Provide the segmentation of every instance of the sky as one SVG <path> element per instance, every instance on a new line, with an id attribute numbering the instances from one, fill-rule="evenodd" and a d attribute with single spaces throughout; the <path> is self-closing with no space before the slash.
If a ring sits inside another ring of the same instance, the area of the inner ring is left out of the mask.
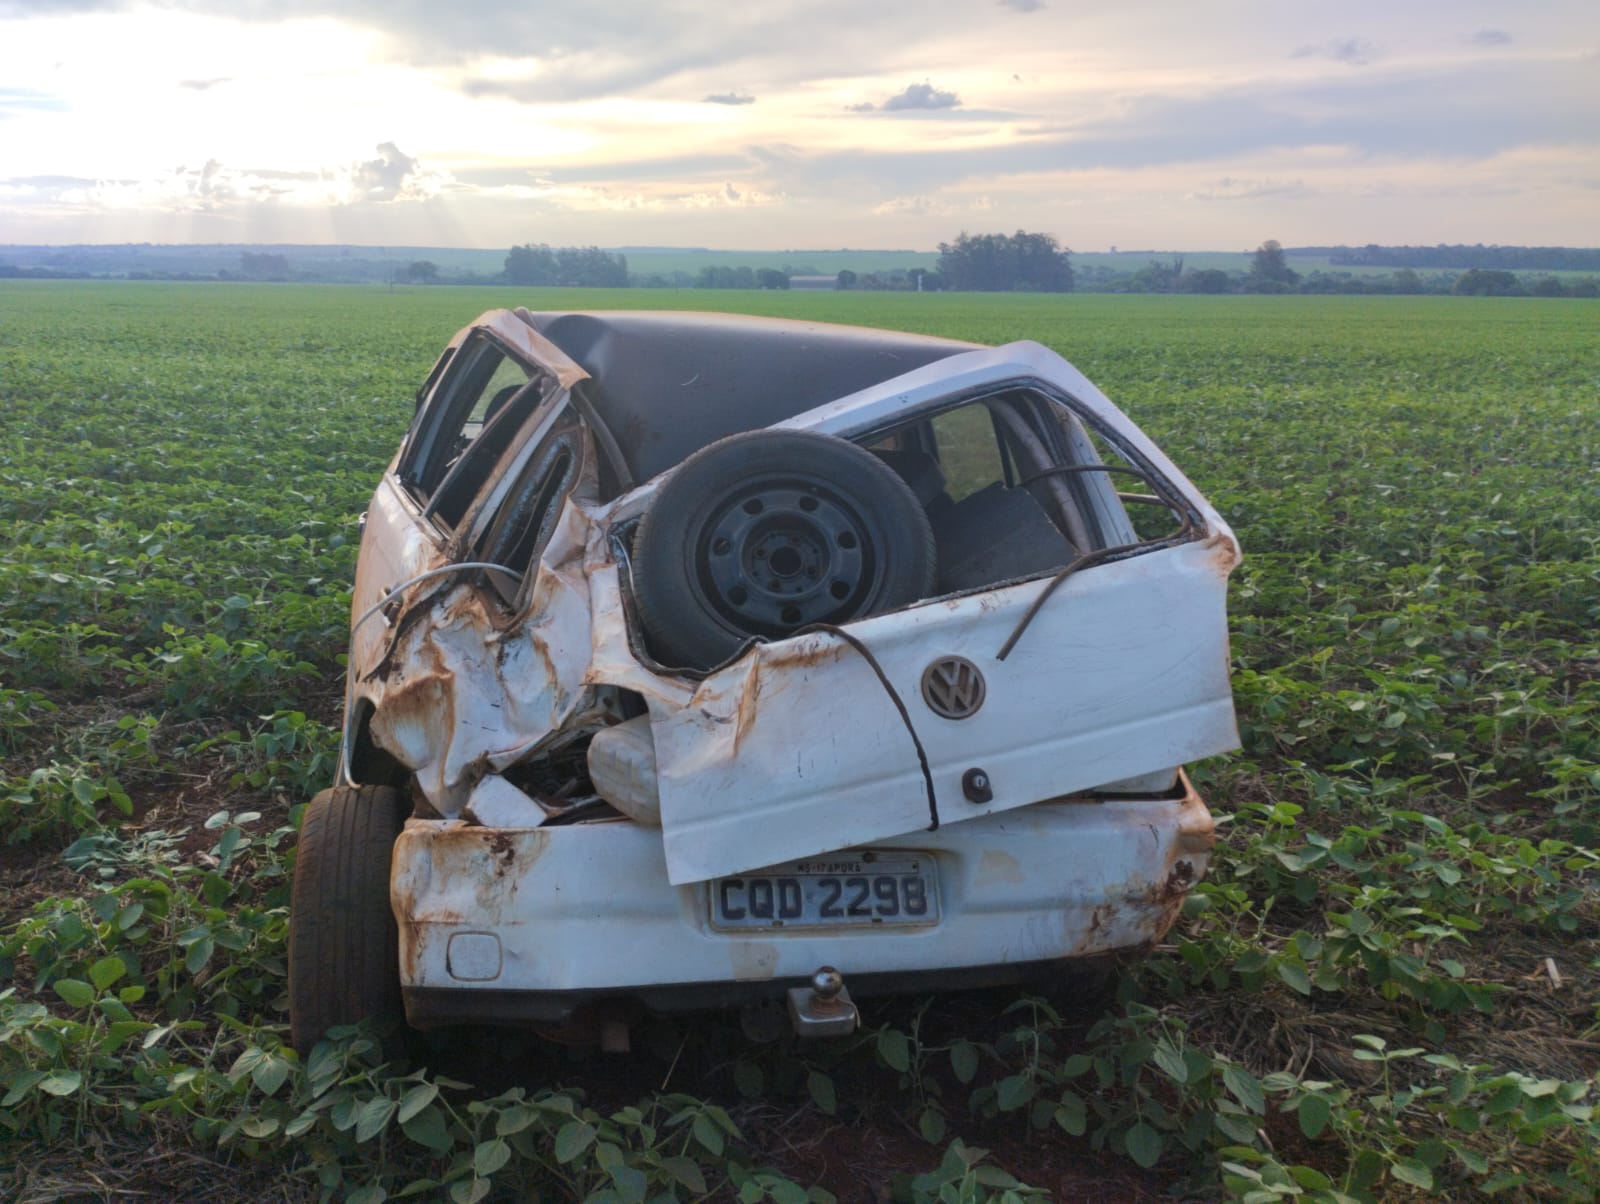
<path id="1" fill-rule="evenodd" d="M 1277 0 L 752 0 L 520 0 L 0 0 L 0 243 L 309 243 L 497 248 L 533 241 L 556 245 L 931 249 L 963 232 L 1038 230 L 1074 249 L 1248 249 L 1271 237 L 1286 245 L 1467 243 L 1600 245 L 1600 5 L 1593 0 L 1354 0 L 1321 6 Z"/>

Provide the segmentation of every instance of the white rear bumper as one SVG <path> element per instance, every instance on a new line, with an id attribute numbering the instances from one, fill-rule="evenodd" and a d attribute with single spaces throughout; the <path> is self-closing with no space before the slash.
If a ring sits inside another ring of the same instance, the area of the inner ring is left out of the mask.
<path id="1" fill-rule="evenodd" d="M 626 821 L 531 829 L 490 829 L 451 820 L 410 820 L 395 848 L 390 892 L 400 931 L 401 977 L 412 1022 L 424 1026 L 459 1020 L 559 1020 L 585 1001 L 634 996 L 657 1008 L 776 996 L 826 963 L 839 968 L 858 994 L 863 975 L 881 986 L 942 971 L 938 986 L 968 986 L 980 968 L 1023 967 L 1152 946 L 1173 923 L 1188 889 L 1205 872 L 1213 839 L 1211 815 L 1184 778 L 1183 795 L 1172 799 L 1059 800 L 874 843 L 873 848 L 924 851 L 938 862 L 940 923 L 923 929 L 881 926 L 799 931 L 718 932 L 709 925 L 709 882 L 669 885 L 660 831 Z"/>

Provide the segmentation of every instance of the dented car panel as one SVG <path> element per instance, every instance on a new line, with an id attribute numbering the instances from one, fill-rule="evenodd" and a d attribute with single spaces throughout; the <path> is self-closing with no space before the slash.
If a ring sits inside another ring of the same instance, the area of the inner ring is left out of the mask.
<path id="1" fill-rule="evenodd" d="M 1238 746 L 1228 675 L 1226 580 L 1240 553 L 1230 528 L 1165 454 L 1067 361 L 1035 343 L 989 348 L 854 331 L 848 380 L 872 382 L 841 397 L 762 401 L 772 427 L 836 436 L 894 458 L 939 459 L 934 423 L 966 406 L 992 422 L 1005 479 L 974 499 L 944 491 L 941 473 L 916 481 L 929 512 L 948 514 L 1004 496 L 1036 516 L 1062 548 L 1015 578 L 960 585 L 837 625 L 751 640 L 724 663 L 687 671 L 656 660 L 633 598 L 632 534 L 678 466 L 635 481 L 663 452 L 636 449 L 638 402 L 616 409 L 579 358 L 599 370 L 606 354 L 605 316 L 495 311 L 456 337 L 368 511 L 354 589 L 342 780 L 353 783 L 380 766 L 409 785 L 416 808 L 395 848 L 391 885 L 408 1007 L 418 1023 L 449 1019 L 451 992 L 511 992 L 471 1006 L 478 1018 L 560 1018 L 584 992 L 658 993 L 676 984 L 782 984 L 825 964 L 890 974 L 1055 961 L 1152 946 L 1209 862 L 1210 814 L 1176 767 Z M 931 857 L 939 905 L 928 923 L 728 931 L 711 923 L 717 885 L 810 857 L 864 850 Z M 727 367 L 752 329 L 802 355 L 820 326 L 665 315 L 662 338 L 700 339 L 715 352 L 697 360 L 677 342 L 661 405 Z M 584 747 L 613 728 L 632 742 L 604 773 L 584 774 Z M 1153 503 L 1173 518 L 1166 532 L 1141 539 L 1123 501 Z M 629 338 L 649 337 L 655 317 L 627 314 Z M 737 416 L 711 415 L 707 430 L 739 429 Z"/>
<path id="2" fill-rule="evenodd" d="M 854 648 L 823 632 L 758 647 L 702 684 L 686 707 L 652 711 L 669 879 L 676 885 L 929 828 L 956 824 L 1211 755 L 1237 742 L 1225 649 L 1224 588 L 1231 547 L 1187 543 L 1068 578 L 1035 619 L 1015 653 L 1002 662 L 996 655 L 1045 584 L 1034 582 L 859 621 L 852 628 L 911 711 L 933 776 L 931 801 L 907 731 L 871 667 Z M 931 663 L 959 656 L 981 672 L 987 695 L 976 712 L 962 719 L 941 718 L 926 706 L 919 683 Z M 982 803 L 963 796 L 962 778 L 975 769 L 986 775 L 994 795 Z"/>

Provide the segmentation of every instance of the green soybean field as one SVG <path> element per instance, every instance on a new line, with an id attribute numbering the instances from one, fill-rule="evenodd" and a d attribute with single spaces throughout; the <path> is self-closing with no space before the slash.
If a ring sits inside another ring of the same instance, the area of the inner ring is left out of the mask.
<path id="1" fill-rule="evenodd" d="M 0 283 L 0 1198 L 26 1202 L 69 1200 L 828 1201 L 1217 1200 L 1586 1200 L 1600 1191 L 1600 308 L 1582 301 L 1411 297 L 1220 297 L 523 290 L 5 281 Z M 485 309 L 699 308 L 875 325 L 990 343 L 1033 338 L 1071 359 L 1159 443 L 1232 524 L 1245 551 L 1230 588 L 1233 676 L 1243 750 L 1191 767 L 1220 824 L 1217 854 L 1166 940 L 1100 1003 L 1013 988 L 865 1002 L 863 1030 L 834 1044 L 752 1043 L 723 1012 L 647 1021 L 624 1060 L 518 1033 L 452 1033 L 409 1064 L 386 1062 L 374 1034 L 356 1028 L 300 1058 L 289 1048 L 284 976 L 289 887 L 300 808 L 334 776 L 358 518 L 412 415 L 416 390 L 449 336 Z"/>

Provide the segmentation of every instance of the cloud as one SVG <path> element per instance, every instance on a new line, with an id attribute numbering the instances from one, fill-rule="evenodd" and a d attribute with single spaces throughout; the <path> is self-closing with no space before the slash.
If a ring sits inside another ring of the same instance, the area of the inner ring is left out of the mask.
<path id="1" fill-rule="evenodd" d="M 1270 198 L 1299 199 L 1316 195 L 1314 190 L 1307 188 L 1301 180 L 1279 181 L 1268 179 L 1257 180 L 1223 177 L 1202 188 L 1187 193 L 1187 199 L 1206 201 L 1226 201 Z"/>
<path id="2" fill-rule="evenodd" d="M 749 105 L 755 103 L 755 97 L 736 93 L 709 94 L 703 98 L 705 103 L 734 106 Z"/>
<path id="3" fill-rule="evenodd" d="M 885 111 L 935 111 L 953 109 L 962 103 L 956 93 L 937 89 L 927 82 L 911 84 L 901 92 L 890 97 L 878 105 L 868 102 L 847 106 L 847 111 L 856 112 Z"/>
<path id="4" fill-rule="evenodd" d="M 871 211 L 875 216 L 940 215 L 948 215 L 957 211 L 957 207 L 949 202 L 925 195 L 894 197 L 873 207 Z"/>
<path id="5" fill-rule="evenodd" d="M 1039 11 L 1045 7 L 1043 0 L 999 0 L 1000 5 L 1020 13 L 1029 13 Z"/>
<path id="6" fill-rule="evenodd" d="M 203 79 L 187 79 L 180 81 L 180 87 L 191 90 L 200 91 L 205 91 L 222 84 L 233 82 L 233 77 L 218 77 Z"/>
<path id="7" fill-rule="evenodd" d="M 384 142 L 377 146 L 378 158 L 356 164 L 352 171 L 352 185 L 360 197 L 370 200 L 389 201 L 405 198 L 410 199 L 417 194 L 418 161 L 400 151 L 395 142 Z"/>
<path id="8" fill-rule="evenodd" d="M 1472 44 L 1482 47 L 1499 47 L 1509 45 L 1514 41 L 1513 37 L 1510 33 L 1499 29 L 1487 28 L 1476 31 L 1467 39 Z"/>
<path id="9" fill-rule="evenodd" d="M 935 89 L 930 83 L 912 83 L 902 92 L 884 101 L 881 107 L 885 111 L 922 110 L 937 110 L 957 107 L 960 103 L 959 97 L 953 92 Z"/>
<path id="10" fill-rule="evenodd" d="M 46 111 L 55 112 L 66 111 L 68 106 L 61 98 L 32 90 L 0 88 L 0 120 L 16 112 L 29 111 Z"/>
<path id="11" fill-rule="evenodd" d="M 1377 47 L 1370 42 L 1357 36 L 1343 39 L 1336 39 L 1322 44 L 1299 47 L 1291 54 L 1291 58 L 1325 58 L 1352 66 L 1364 66 L 1376 61 L 1382 55 Z"/>

